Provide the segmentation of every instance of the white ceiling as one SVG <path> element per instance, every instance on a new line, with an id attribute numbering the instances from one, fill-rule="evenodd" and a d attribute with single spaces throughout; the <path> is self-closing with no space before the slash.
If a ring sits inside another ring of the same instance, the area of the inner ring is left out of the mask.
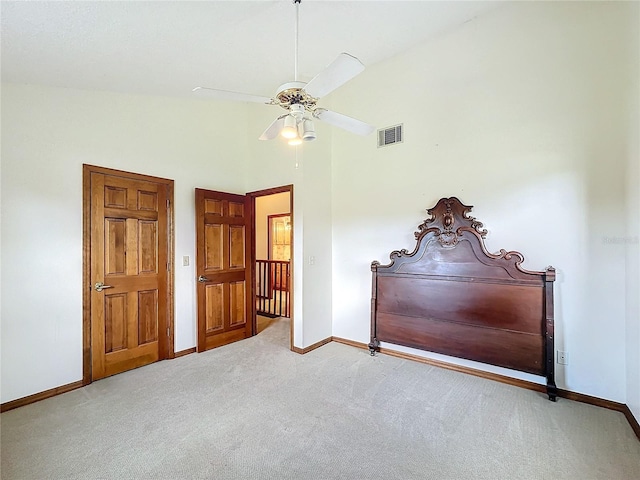
<path id="1" fill-rule="evenodd" d="M 293 80 L 295 8 L 291 0 L 261 1 L 88 1 L 11 2 L 2 0 L 1 7 L 2 81 L 156 95 L 187 96 L 198 85 L 271 97 L 280 84 Z M 447 30 L 454 28 L 496 7 L 499 2 L 429 1 L 353 1 L 303 0 L 300 6 L 299 80 L 308 81 L 343 51 L 358 57 L 367 66 L 391 57 Z"/>

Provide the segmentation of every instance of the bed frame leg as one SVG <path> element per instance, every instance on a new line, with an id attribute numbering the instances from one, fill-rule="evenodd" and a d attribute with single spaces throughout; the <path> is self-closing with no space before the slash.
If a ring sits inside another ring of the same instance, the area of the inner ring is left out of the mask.
<path id="1" fill-rule="evenodd" d="M 376 351 L 378 351 L 379 353 L 380 347 L 379 341 L 375 338 L 374 337 L 368 345 L 369 351 L 371 356 L 375 356 Z"/>
<path id="2" fill-rule="evenodd" d="M 555 402 L 556 402 L 557 398 L 557 388 L 554 382 L 550 383 L 547 383 L 547 393 L 550 401 Z"/>

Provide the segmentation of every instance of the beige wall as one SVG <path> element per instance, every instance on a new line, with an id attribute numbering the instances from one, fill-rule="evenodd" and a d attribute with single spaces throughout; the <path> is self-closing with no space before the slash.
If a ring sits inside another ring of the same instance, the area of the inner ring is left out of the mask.
<path id="1" fill-rule="evenodd" d="M 630 72 L 629 99 L 627 112 L 629 121 L 628 129 L 626 186 L 627 210 L 627 231 L 625 239 L 626 253 L 626 314 L 627 394 L 626 403 L 640 422 L 640 60 L 640 33 L 637 26 L 640 16 L 640 5 L 636 3 L 635 16 L 629 15 L 630 23 L 635 19 L 636 25 L 635 35 L 629 43 L 633 49 L 628 67 Z"/>
<path id="2" fill-rule="evenodd" d="M 2 229 L 2 303 L 1 307 L 2 361 L 2 403 L 7 401 L 80 380 L 82 376 L 82 164 L 86 163 L 167 178 L 175 180 L 175 278 L 175 350 L 179 351 L 195 346 L 195 256 L 194 187 L 244 193 L 244 163 L 248 155 L 245 129 L 231 128 L 227 125 L 247 125 L 245 106 L 197 99 L 175 99 L 17 85 L 2 84 L 2 177 L 1 181 Z M 182 267 L 183 255 L 191 256 L 190 266 Z"/>
<path id="3" fill-rule="evenodd" d="M 489 230 L 487 245 L 490 251 L 515 250 L 525 253 L 525 269 L 541 270 L 550 264 L 559 269 L 556 285 L 556 347 L 568 353 L 569 365 L 556 365 L 559 387 L 624 403 L 626 396 L 626 348 L 638 350 L 638 341 L 625 339 L 625 247 L 606 243 L 606 238 L 626 235 L 625 170 L 635 158 L 629 158 L 630 132 L 627 110 L 638 56 L 630 49 L 638 33 L 638 3 L 519 2 L 475 19 L 458 29 L 395 58 L 372 67 L 334 94 L 333 104 L 381 127 L 405 123 L 405 141 L 400 145 L 377 149 L 373 138 L 360 138 L 335 130 L 332 162 L 333 292 L 333 335 L 367 343 L 369 334 L 370 262 L 375 259 L 386 263 L 392 250 L 415 247 L 413 232 L 439 198 L 457 195 L 464 203 L 475 205 L 473 213 Z M 484 366 L 480 368 L 537 381 L 541 379 Z M 631 109 L 638 112 L 637 95 Z"/>

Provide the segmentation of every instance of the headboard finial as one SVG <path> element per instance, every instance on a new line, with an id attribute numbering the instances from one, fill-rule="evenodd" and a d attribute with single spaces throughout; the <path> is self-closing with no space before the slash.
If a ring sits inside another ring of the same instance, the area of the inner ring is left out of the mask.
<path id="1" fill-rule="evenodd" d="M 553 266 L 549 265 L 551 266 L 546 267 L 545 272 L 547 281 L 555 281 L 556 277 L 556 270 Z"/>
<path id="2" fill-rule="evenodd" d="M 428 231 L 436 231 L 439 243 L 446 247 L 453 247 L 458 243 L 459 235 L 459 228 L 464 227 L 472 230 L 485 239 L 488 230 L 482 228 L 483 224 L 467 214 L 472 210 L 473 206 L 464 205 L 457 197 L 451 197 L 447 198 L 441 198 L 435 206 L 426 211 L 431 216 L 420 225 L 414 235 L 417 240 Z"/>

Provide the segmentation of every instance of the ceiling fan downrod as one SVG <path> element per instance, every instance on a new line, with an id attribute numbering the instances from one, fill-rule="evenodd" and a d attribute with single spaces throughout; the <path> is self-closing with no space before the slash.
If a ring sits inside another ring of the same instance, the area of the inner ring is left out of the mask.
<path id="1" fill-rule="evenodd" d="M 299 34 L 299 6 L 302 0 L 293 0 L 296 10 L 295 27 L 294 50 L 294 81 L 298 81 L 298 60 L 299 52 L 298 54 Z"/>
<path id="2" fill-rule="evenodd" d="M 315 128 L 310 118 L 305 118 L 305 109 L 313 110 L 316 100 L 308 96 L 303 89 L 304 84 L 299 84 L 298 71 L 299 45 L 299 7 L 302 0 L 292 0 L 296 10 L 295 14 L 294 45 L 294 81 L 287 85 L 289 88 L 281 89 L 276 96 L 281 103 L 279 104 L 289 110 L 289 114 L 285 117 L 285 124 L 280 134 L 288 140 L 289 145 L 298 145 L 303 141 L 312 141 L 316 139 Z"/>

